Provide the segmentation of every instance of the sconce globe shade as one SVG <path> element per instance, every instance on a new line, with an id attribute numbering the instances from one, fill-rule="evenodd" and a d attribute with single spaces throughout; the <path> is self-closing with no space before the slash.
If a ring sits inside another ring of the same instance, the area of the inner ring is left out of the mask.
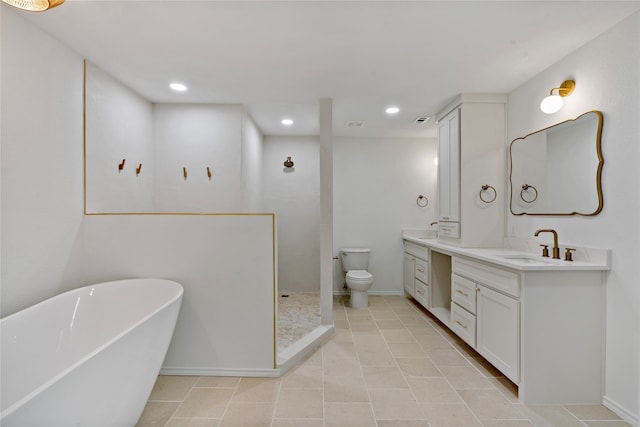
<path id="1" fill-rule="evenodd" d="M 39 12 L 48 10 L 53 8 L 63 3 L 65 0 L 1 0 L 5 3 L 14 7 L 24 10 L 34 12 Z"/>
<path id="2" fill-rule="evenodd" d="M 563 101 L 561 96 L 557 95 L 551 95 L 544 98 L 541 103 L 540 106 L 541 111 L 547 114 L 551 114 L 555 113 L 561 109 L 563 105 Z"/>

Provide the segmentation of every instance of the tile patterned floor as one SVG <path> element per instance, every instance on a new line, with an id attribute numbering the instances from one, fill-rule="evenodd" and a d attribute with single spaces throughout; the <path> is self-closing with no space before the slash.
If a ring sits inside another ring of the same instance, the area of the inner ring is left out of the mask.
<path id="1" fill-rule="evenodd" d="M 259 427 L 473 427 L 619 427 L 628 425 L 605 407 L 598 405 L 526 406 L 518 403 L 515 388 L 510 382 L 417 305 L 403 297 L 380 297 L 372 296 L 369 309 L 355 310 L 345 307 L 343 298 L 336 297 L 334 304 L 335 335 L 317 351 L 281 378 L 187 377 L 159 376 L 144 413 L 137 426 L 194 427 L 226 427 L 230 426 Z"/>

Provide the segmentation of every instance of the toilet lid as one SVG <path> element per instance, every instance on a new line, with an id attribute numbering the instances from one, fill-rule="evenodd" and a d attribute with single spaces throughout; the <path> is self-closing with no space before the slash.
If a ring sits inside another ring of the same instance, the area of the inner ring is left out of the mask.
<path id="1" fill-rule="evenodd" d="M 365 270 L 350 270 L 347 274 L 348 279 L 363 280 L 368 280 L 372 278 L 372 274 Z"/>

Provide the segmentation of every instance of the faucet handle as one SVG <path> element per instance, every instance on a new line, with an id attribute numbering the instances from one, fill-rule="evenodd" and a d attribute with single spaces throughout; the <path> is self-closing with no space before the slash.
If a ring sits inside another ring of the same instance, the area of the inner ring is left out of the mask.
<path id="1" fill-rule="evenodd" d="M 574 251 L 577 249 L 567 247 L 565 251 L 565 261 L 573 261 L 572 255 L 572 251 Z"/>
<path id="2" fill-rule="evenodd" d="M 540 245 L 543 249 L 542 250 L 542 257 L 549 257 L 549 252 L 548 245 L 544 244 L 540 244 Z"/>

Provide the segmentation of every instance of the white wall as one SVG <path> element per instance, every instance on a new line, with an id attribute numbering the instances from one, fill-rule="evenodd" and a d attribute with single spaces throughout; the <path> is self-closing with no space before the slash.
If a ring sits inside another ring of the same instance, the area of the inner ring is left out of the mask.
<path id="1" fill-rule="evenodd" d="M 433 163 L 438 151 L 436 139 L 364 139 L 335 137 L 334 142 L 334 162 L 333 166 L 334 180 L 334 255 L 338 255 L 341 247 L 367 247 L 371 249 L 369 270 L 375 278 L 370 294 L 402 294 L 402 263 L 403 245 L 401 237 L 401 229 L 427 229 L 432 221 L 436 220 L 436 194 L 437 166 Z M 343 280 L 339 261 L 335 261 L 335 270 L 339 280 L 334 283 L 334 292 L 342 292 Z M 430 199 L 426 208 L 417 207 L 416 200 L 420 194 Z"/>
<path id="2" fill-rule="evenodd" d="M 261 172 L 263 135 L 240 105 L 204 104 L 153 104 L 91 63 L 87 63 L 87 129 L 86 133 L 87 167 L 87 213 L 120 212 L 258 212 L 262 210 Z M 126 162 L 122 171 L 117 168 L 124 158 Z M 136 168 L 142 163 L 141 173 L 136 175 Z M 188 175 L 185 179 L 183 167 Z M 212 176 L 208 176 L 207 167 Z"/>
<path id="3" fill-rule="evenodd" d="M 85 283 L 98 283 L 111 280 L 140 277 L 158 277 L 177 281 L 184 286 L 183 301 L 173 337 L 163 367 L 166 373 L 188 375 L 275 375 L 275 292 L 273 239 L 274 215 L 98 215 L 86 217 L 83 225 L 82 254 L 75 260 L 81 265 Z"/>
<path id="4" fill-rule="evenodd" d="M 605 163 L 603 173 L 604 208 L 601 214 L 593 218 L 577 217 L 519 217 L 509 216 L 507 229 L 510 236 L 533 238 L 534 231 L 539 228 L 553 228 L 558 231 L 560 243 L 612 249 L 612 268 L 606 279 L 606 299 L 607 303 L 605 403 L 637 423 L 639 407 L 640 353 L 640 264 L 640 192 L 637 184 L 640 180 L 640 120 L 640 14 L 637 13 L 606 33 L 592 41 L 512 92 L 509 97 L 508 134 L 510 140 L 567 119 L 574 118 L 588 110 L 601 110 L 604 115 L 602 146 Z M 565 100 L 565 108 L 553 115 L 545 115 L 539 109 L 539 102 L 550 90 L 567 78 L 572 78 L 577 82 L 575 92 Z"/>
<path id="5" fill-rule="evenodd" d="M 153 113 L 156 150 L 155 155 L 155 212 L 242 212 L 242 163 L 241 159 L 242 123 L 242 107 L 237 105 L 190 104 L 155 104 Z M 206 167 L 210 167 L 212 177 L 208 179 Z M 187 179 L 183 175 L 183 167 L 187 172 Z"/>
<path id="6" fill-rule="evenodd" d="M 86 206 L 87 212 L 153 212 L 154 162 L 153 121 L 153 107 L 151 103 L 88 61 L 86 67 L 86 158 L 87 164 L 86 173 L 87 195 Z M 125 159 L 124 168 L 120 171 L 118 166 Z M 140 174 L 136 174 L 136 169 L 141 163 Z"/>
<path id="7" fill-rule="evenodd" d="M 243 212 L 263 212 L 262 169 L 263 147 L 264 137 L 250 116 L 244 111 L 242 119 L 242 150 L 241 154 L 242 164 L 242 200 Z"/>
<path id="8" fill-rule="evenodd" d="M 1 159 L 2 279 L 2 317 L 59 293 L 64 277 L 71 273 L 67 269 L 70 256 L 83 216 L 83 152 L 82 97 L 83 65 L 82 58 L 30 24 L 8 7 L 2 7 L 1 23 L 2 94 Z"/>
<path id="9" fill-rule="evenodd" d="M 278 279 L 279 291 L 319 292 L 320 288 L 320 181 L 319 142 L 317 137 L 278 136 L 266 136 L 264 144 L 263 167 L 263 176 L 264 206 L 265 210 L 276 214 L 278 226 Z M 283 163 L 289 155 L 296 165 L 290 169 L 284 167 Z"/>

